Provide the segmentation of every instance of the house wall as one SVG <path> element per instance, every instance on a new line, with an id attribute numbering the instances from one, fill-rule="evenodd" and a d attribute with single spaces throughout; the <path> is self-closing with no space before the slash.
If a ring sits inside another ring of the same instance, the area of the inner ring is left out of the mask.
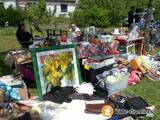
<path id="1" fill-rule="evenodd" d="M 8 8 L 11 4 L 13 8 L 14 7 L 15 9 L 16 5 L 16 1 L 15 3 L 16 0 L 9 0 L 11 1 L 4 0 L 0 0 L 1 4 L 2 2 L 5 8 Z"/>
<path id="2" fill-rule="evenodd" d="M 68 13 L 73 12 L 74 12 L 75 8 L 75 3 L 71 2 L 46 2 L 46 6 L 47 10 L 51 10 L 49 11 L 53 12 L 55 5 L 56 7 L 56 11 L 55 16 L 58 17 L 60 15 L 66 15 L 64 16 L 69 17 Z M 0 2 L 3 2 L 4 3 L 4 7 L 7 8 L 10 6 L 8 5 L 13 5 L 11 6 L 16 7 L 16 0 L 7 0 L 9 1 L 5 0 L 0 0 Z M 30 1 L 25 0 L 23 1 L 18 1 L 18 3 L 19 7 L 24 8 L 26 7 L 27 3 L 37 3 L 37 1 L 33 0 L 28 0 Z M 67 12 L 61 12 L 61 4 L 67 4 Z"/>
<path id="3" fill-rule="evenodd" d="M 67 4 L 68 8 L 67 7 L 67 12 L 61 12 L 61 3 L 54 3 L 55 4 L 51 3 L 46 3 L 46 7 L 48 11 L 49 10 L 53 12 L 53 11 L 56 5 L 56 11 L 55 16 L 58 17 L 60 15 L 66 15 L 64 16 L 69 17 L 68 13 L 73 12 L 74 12 L 75 8 L 75 4 L 66 3 L 62 3 L 63 4 Z"/>

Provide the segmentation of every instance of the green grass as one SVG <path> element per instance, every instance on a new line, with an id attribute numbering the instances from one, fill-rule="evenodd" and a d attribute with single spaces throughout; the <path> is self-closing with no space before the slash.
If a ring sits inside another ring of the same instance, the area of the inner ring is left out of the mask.
<path id="1" fill-rule="evenodd" d="M 160 82 L 153 81 L 146 79 L 148 78 L 143 78 L 141 82 L 137 85 L 134 86 L 130 86 L 122 92 L 128 95 L 140 96 L 146 100 L 150 105 L 155 105 L 156 109 L 155 111 L 153 120 L 160 120 L 160 89 L 159 91 L 160 86 Z M 0 47 L 0 76 L 10 74 L 15 74 L 15 69 L 11 68 L 10 68 L 4 64 L 4 59 L 6 55 L 6 52 L 4 51 L 10 51 L 8 50 L 19 48 L 20 46 L 17 40 L 15 35 L 16 29 L 17 28 L 3 28 L 5 29 L 0 29 L 0 42 L 1 40 Z M 35 89 L 29 89 L 29 91 L 31 94 L 32 95 L 36 95 L 37 93 Z"/>
<path id="2" fill-rule="evenodd" d="M 12 27 L 7 27 L 9 28 L 4 28 L 0 29 L 0 76 L 7 75 L 16 74 L 16 72 L 15 68 L 11 68 L 5 64 L 4 60 L 6 55 L 8 51 L 13 49 L 17 49 L 21 47 L 18 41 L 17 42 L 16 33 L 16 28 Z M 34 89 L 30 89 L 32 88 L 28 89 L 29 93 L 32 95 L 37 95 L 37 91 Z"/>
<path id="3" fill-rule="evenodd" d="M 20 47 L 20 45 L 16 38 L 16 34 L 15 36 L 16 32 L 16 29 L 11 27 L 7 28 L 4 28 L 0 29 L 0 52 L 4 52 L 10 50 L 11 49 L 15 49 Z"/>
<path id="4" fill-rule="evenodd" d="M 5 65 L 4 58 L 5 60 L 6 53 L 0 53 L 0 76 L 6 75 L 15 74 L 15 69 L 8 67 L 10 66 Z"/>
<path id="5" fill-rule="evenodd" d="M 155 105 L 155 112 L 153 120 L 160 120 L 160 89 L 159 91 L 160 86 L 160 82 L 158 81 L 153 81 L 146 78 L 143 78 L 141 82 L 138 84 L 134 86 L 130 86 L 122 92 L 128 95 L 135 96 L 140 96 L 150 105 Z"/>

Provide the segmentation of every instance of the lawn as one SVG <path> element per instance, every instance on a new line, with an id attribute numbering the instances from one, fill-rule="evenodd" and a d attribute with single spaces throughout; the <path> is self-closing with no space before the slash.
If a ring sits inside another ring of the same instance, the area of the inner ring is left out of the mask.
<path id="1" fill-rule="evenodd" d="M 156 108 L 153 120 L 160 120 L 160 89 L 159 91 L 160 86 L 160 82 L 152 81 L 146 78 L 143 78 L 141 83 L 138 83 L 140 84 L 134 86 L 130 86 L 126 89 L 123 92 L 129 95 L 133 95 L 140 96 L 146 100 L 150 105 L 155 105 Z M 7 51 L 11 50 L 12 49 L 20 48 L 20 46 L 17 40 L 15 35 L 16 29 L 14 28 L 2 28 L 4 29 L 0 29 L 0 42 L 1 40 L 0 49 L 0 76 L 10 74 L 15 74 L 15 70 L 12 68 L 10 68 L 4 64 L 4 59 Z M 36 94 L 34 89 L 29 89 L 30 92 Z"/>
<path id="2" fill-rule="evenodd" d="M 8 51 L 12 49 L 15 49 L 20 48 L 20 45 L 16 38 L 15 33 L 16 33 L 16 29 L 12 27 L 7 27 L 9 28 L 1 28 L 0 31 L 0 76 L 9 74 L 14 73 L 15 73 L 15 70 L 10 68 L 9 67 L 5 65 L 4 60 L 5 57 L 7 52 Z"/>

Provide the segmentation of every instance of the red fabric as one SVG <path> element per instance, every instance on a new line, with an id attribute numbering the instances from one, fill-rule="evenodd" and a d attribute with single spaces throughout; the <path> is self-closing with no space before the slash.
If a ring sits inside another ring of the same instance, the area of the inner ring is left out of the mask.
<path id="1" fill-rule="evenodd" d="M 126 45 L 125 39 L 124 39 L 119 36 L 118 36 L 114 39 L 119 42 L 120 45 Z"/>
<path id="2" fill-rule="evenodd" d="M 125 39 L 119 36 L 118 36 L 114 39 L 119 42 L 120 45 L 126 45 L 126 43 Z M 135 40 L 131 43 L 133 43 L 137 44 L 142 43 L 142 39 L 135 38 Z"/>
<path id="3" fill-rule="evenodd" d="M 119 51 L 115 50 L 106 50 L 106 53 L 113 55 L 114 54 L 119 54 Z"/>

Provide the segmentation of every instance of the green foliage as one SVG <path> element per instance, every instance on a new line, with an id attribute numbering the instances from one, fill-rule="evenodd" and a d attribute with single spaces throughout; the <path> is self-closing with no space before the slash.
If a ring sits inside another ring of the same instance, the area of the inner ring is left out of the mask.
<path id="1" fill-rule="evenodd" d="M 0 6 L 0 25 L 2 25 L 3 26 L 7 20 L 9 23 L 9 25 L 14 26 L 18 24 L 16 23 L 18 23 L 24 19 L 24 11 L 19 9 L 16 9 L 11 6 L 10 6 L 6 9 L 2 6 Z"/>
<path id="2" fill-rule="evenodd" d="M 40 16 L 43 16 L 45 14 L 46 10 L 46 5 L 45 0 L 38 0 L 38 4 L 37 8 L 38 6 L 38 11 L 37 11 Z"/>
<path id="3" fill-rule="evenodd" d="M 156 19 L 160 20 L 160 6 L 159 8 L 160 4 L 160 1 L 158 0 L 154 1 L 153 0 L 153 5 L 156 9 L 156 11 L 155 15 Z"/>
<path id="4" fill-rule="evenodd" d="M 3 52 L 8 51 L 12 49 L 16 49 L 20 47 L 20 45 L 16 38 L 16 35 L 15 35 L 17 27 L 7 27 L 5 28 L 1 28 L 0 31 L 0 39 L 1 43 L 0 44 L 0 52 Z M 1 61 L 0 64 L 2 64 Z"/>
<path id="5" fill-rule="evenodd" d="M 6 20 L 5 21 L 6 18 L 5 17 L 6 11 L 4 7 L 5 6 L 0 6 L 0 25 L 4 25 L 4 24 Z"/>
<path id="6" fill-rule="evenodd" d="M 6 21 L 8 21 L 10 25 L 17 25 L 20 21 L 24 20 L 24 15 L 23 11 L 19 9 L 15 9 L 11 6 L 9 6 L 6 11 L 6 16 L 5 14 L 6 18 Z"/>
<path id="7" fill-rule="evenodd" d="M 31 5 L 26 8 L 26 13 L 27 17 L 32 17 L 32 19 L 36 20 L 34 21 L 39 21 L 39 17 L 37 12 L 38 10 L 38 9 L 35 5 Z"/>
<path id="8" fill-rule="evenodd" d="M 58 7 L 54 6 L 54 10 L 53 11 L 49 10 L 46 10 L 45 4 L 41 5 L 43 4 L 38 3 L 37 5 L 32 5 L 27 7 L 26 11 L 27 17 L 32 17 L 32 19 L 36 21 L 38 23 L 42 25 L 52 25 L 65 24 L 65 25 L 70 23 L 70 22 L 69 18 L 67 18 L 63 15 L 62 15 L 58 17 L 56 17 L 54 16 L 57 10 L 57 8 Z"/>
<path id="9" fill-rule="evenodd" d="M 122 26 L 123 20 L 127 16 L 131 6 L 134 6 L 135 9 L 140 8 L 144 9 L 148 7 L 148 0 L 79 0 L 75 11 L 73 17 L 72 21 L 77 23 L 78 25 L 83 26 L 93 25 L 98 27 L 117 26 Z M 156 18 L 160 19 L 160 1 L 158 0 L 154 0 L 153 3 L 153 7 L 156 8 Z"/>
<path id="10" fill-rule="evenodd" d="M 46 8 L 45 0 L 39 0 L 38 4 L 36 5 L 32 5 L 27 7 L 26 11 L 27 17 L 30 17 L 34 20 L 40 24 L 42 24 L 46 25 L 51 24 L 49 23 L 53 20 L 51 19 L 54 19 L 54 15 L 56 11 L 55 12 L 56 8 L 55 8 L 53 12 L 51 11 L 47 11 Z"/>
<path id="11" fill-rule="evenodd" d="M 98 7 L 100 6 L 96 3 L 100 3 L 101 2 L 86 0 L 81 0 L 81 2 L 80 0 L 77 8 L 76 11 L 75 11 L 73 16 L 74 22 L 78 23 L 78 25 L 85 27 L 85 26 L 92 25 L 101 27 L 105 27 L 109 26 L 109 12 L 108 10 L 103 8 L 104 7 Z"/>

